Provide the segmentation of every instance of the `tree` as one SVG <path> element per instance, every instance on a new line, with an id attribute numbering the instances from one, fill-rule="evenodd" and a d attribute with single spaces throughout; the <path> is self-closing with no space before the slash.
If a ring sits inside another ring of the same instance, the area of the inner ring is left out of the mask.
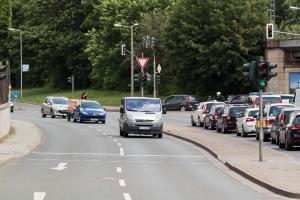
<path id="1" fill-rule="evenodd" d="M 8 58 L 8 51 L 7 46 L 8 30 L 11 26 L 12 11 L 11 8 L 11 1 L 9 0 L 2 0 L 0 6 L 0 45 L 0 61 L 6 58 Z"/>

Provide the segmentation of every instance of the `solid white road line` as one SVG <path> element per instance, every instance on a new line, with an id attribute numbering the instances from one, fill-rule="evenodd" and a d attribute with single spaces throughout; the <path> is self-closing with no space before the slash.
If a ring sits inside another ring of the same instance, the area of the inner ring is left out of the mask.
<path id="1" fill-rule="evenodd" d="M 121 146 L 121 144 L 119 143 L 116 145 Z"/>
<path id="2" fill-rule="evenodd" d="M 121 173 L 122 172 L 122 168 L 121 167 L 117 167 L 116 169 L 117 173 Z"/>
<path id="3" fill-rule="evenodd" d="M 120 156 L 124 156 L 124 149 L 122 148 L 120 148 Z"/>
<path id="4" fill-rule="evenodd" d="M 59 163 L 57 167 L 51 168 L 51 169 L 60 171 L 66 169 L 67 167 L 65 166 L 69 163 Z"/>
<path id="5" fill-rule="evenodd" d="M 115 139 L 112 140 L 115 142 L 117 142 L 117 140 Z"/>
<path id="6" fill-rule="evenodd" d="M 124 199 L 127 200 L 132 200 L 132 199 L 129 193 L 123 193 Z"/>
<path id="7" fill-rule="evenodd" d="M 46 194 L 45 192 L 34 192 L 34 200 L 43 200 L 45 198 Z"/>
<path id="8" fill-rule="evenodd" d="M 126 185 L 125 180 L 123 179 L 119 179 L 119 184 L 121 187 L 125 187 Z"/>

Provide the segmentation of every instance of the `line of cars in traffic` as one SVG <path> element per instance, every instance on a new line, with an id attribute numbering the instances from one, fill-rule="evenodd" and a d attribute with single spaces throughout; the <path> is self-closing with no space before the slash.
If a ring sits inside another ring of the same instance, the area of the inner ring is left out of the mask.
<path id="1" fill-rule="evenodd" d="M 191 116 L 191 125 L 203 127 L 206 129 L 216 130 L 217 132 L 226 133 L 229 131 L 234 131 L 237 136 L 245 137 L 250 134 L 255 134 L 257 140 L 259 140 L 260 123 L 259 118 L 259 99 L 258 94 L 253 93 L 248 95 L 238 95 L 226 102 L 210 101 L 202 102 L 197 105 L 197 108 L 192 111 Z M 290 150 L 295 146 L 300 146 L 300 107 L 298 107 L 292 103 L 293 99 L 293 95 L 285 95 L 266 93 L 262 95 L 263 103 L 263 120 L 262 124 L 263 134 L 263 141 L 271 141 L 271 143 L 276 144 L 281 148 L 285 148 L 286 150 Z"/>
<path id="2" fill-rule="evenodd" d="M 79 99 L 69 99 L 65 97 L 61 97 L 49 96 L 50 97 L 46 97 L 41 107 L 41 115 L 43 118 L 47 116 L 48 115 L 52 118 L 59 116 L 63 118 L 67 118 L 69 122 L 70 121 L 72 120 L 75 122 L 84 122 L 88 121 L 97 123 L 102 122 L 100 123 L 105 124 L 106 120 L 106 112 L 104 108 L 96 101 L 87 100 Z"/>

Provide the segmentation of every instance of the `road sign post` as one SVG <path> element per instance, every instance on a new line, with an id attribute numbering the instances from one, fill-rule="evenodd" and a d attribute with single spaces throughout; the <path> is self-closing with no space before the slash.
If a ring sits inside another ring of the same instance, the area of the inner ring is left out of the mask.
<path id="1" fill-rule="evenodd" d="M 144 94 L 144 83 L 145 85 L 144 80 L 145 78 L 144 69 L 146 66 L 149 60 L 149 58 L 140 57 L 136 57 L 136 60 L 139 65 L 141 69 L 141 95 L 143 98 Z"/>

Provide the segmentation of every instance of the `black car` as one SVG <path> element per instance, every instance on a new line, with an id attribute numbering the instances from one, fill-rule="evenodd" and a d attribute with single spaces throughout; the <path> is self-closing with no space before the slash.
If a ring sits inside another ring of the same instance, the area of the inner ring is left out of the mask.
<path id="1" fill-rule="evenodd" d="M 271 128 L 271 143 L 279 145 L 279 132 L 280 128 L 284 126 L 288 123 L 290 119 L 290 115 L 294 112 L 300 112 L 300 109 L 298 108 L 284 108 L 278 116 L 276 116 L 274 123 Z"/>
<path id="2" fill-rule="evenodd" d="M 217 121 L 218 113 L 219 113 L 224 109 L 225 105 L 223 104 L 217 104 L 213 105 L 211 109 L 210 108 L 210 112 L 204 117 L 204 128 L 208 128 L 212 130 L 214 129 Z"/>
<path id="3" fill-rule="evenodd" d="M 162 106 L 164 110 L 176 110 L 183 111 L 190 110 L 195 110 L 199 104 L 200 101 L 197 98 L 197 97 L 190 95 L 174 95 L 167 97 L 163 102 Z"/>
<path id="4" fill-rule="evenodd" d="M 222 133 L 226 133 L 229 130 L 236 130 L 236 118 L 238 118 L 241 114 L 245 112 L 248 107 L 248 106 L 243 105 L 239 105 L 229 104 L 219 113 L 218 114 L 216 125 L 216 128 L 217 132 L 223 131 L 222 132 Z"/>
<path id="5" fill-rule="evenodd" d="M 293 146 L 300 146 L 300 112 L 295 112 L 291 114 L 289 122 L 281 127 L 279 130 L 279 146 L 280 148 L 284 148 L 287 150 L 291 150 Z"/>

